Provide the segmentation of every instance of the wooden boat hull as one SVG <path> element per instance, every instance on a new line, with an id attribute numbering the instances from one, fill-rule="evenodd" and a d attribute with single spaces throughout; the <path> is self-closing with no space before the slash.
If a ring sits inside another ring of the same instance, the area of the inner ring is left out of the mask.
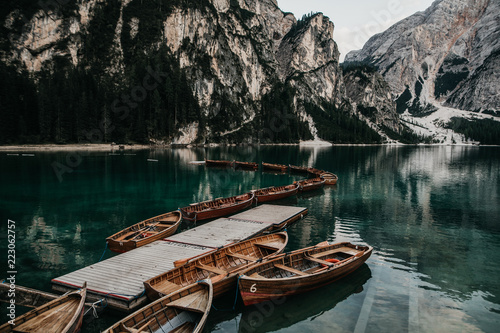
<path id="1" fill-rule="evenodd" d="M 372 248 L 368 246 L 355 246 L 349 243 L 340 243 L 338 244 L 299 250 L 277 256 L 244 271 L 240 274 L 239 283 L 240 293 L 245 305 L 250 305 L 273 299 L 303 293 L 324 286 L 344 277 L 356 270 L 369 258 L 372 252 Z M 325 260 L 335 256 L 342 259 L 337 263 L 330 263 Z"/>
<path id="2" fill-rule="evenodd" d="M 107 333 L 130 332 L 189 332 L 198 333 L 202 332 L 212 304 L 213 296 L 213 288 L 210 280 L 203 280 L 183 288 L 163 297 L 139 310 L 116 323 L 105 331 Z"/>
<path id="3" fill-rule="evenodd" d="M 234 164 L 235 169 L 253 170 L 257 170 L 259 165 L 258 163 L 252 162 L 243 162 L 235 161 Z"/>
<path id="4" fill-rule="evenodd" d="M 222 167 L 229 168 L 233 167 L 233 161 L 217 160 L 209 160 L 205 159 L 205 165 L 211 167 Z"/>
<path id="5" fill-rule="evenodd" d="M 289 168 L 291 172 L 296 173 L 309 173 L 308 169 L 310 169 L 306 167 L 302 167 L 291 165 L 289 165 Z"/>
<path id="6" fill-rule="evenodd" d="M 284 165 L 277 164 L 273 164 L 262 162 L 262 166 L 263 170 L 268 170 L 280 172 L 285 172 L 288 170 L 288 166 Z"/>
<path id="7" fill-rule="evenodd" d="M 144 282 L 146 293 L 150 300 L 155 300 L 173 291 L 195 282 L 200 279 L 211 279 L 213 286 L 214 297 L 218 297 L 236 286 L 237 277 L 239 272 L 247 268 L 260 260 L 281 253 L 285 247 L 288 241 L 288 236 L 285 231 L 277 233 L 261 236 L 227 246 L 188 260 L 185 264 L 148 280 Z"/>
<path id="8" fill-rule="evenodd" d="M 321 177 L 325 180 L 325 184 L 328 185 L 333 185 L 337 184 L 338 178 L 338 176 L 332 173 L 328 172 L 325 172 L 321 174 Z"/>
<path id="9" fill-rule="evenodd" d="M 68 294 L 55 299 L 16 318 L 13 326 L 8 322 L 0 326 L 0 333 L 15 332 L 43 332 L 68 333 L 79 332 L 81 327 L 83 318 L 85 301 L 87 292 L 85 283 L 81 289 L 72 292 Z"/>
<path id="10" fill-rule="evenodd" d="M 299 184 L 290 185 L 286 186 L 276 187 L 254 191 L 255 193 L 255 203 L 262 203 L 282 199 L 296 195 L 299 189 Z"/>
<path id="11" fill-rule="evenodd" d="M 308 170 L 309 174 L 314 176 L 316 177 L 320 177 L 321 174 L 325 172 L 325 171 L 314 168 L 308 168 Z"/>
<path id="12" fill-rule="evenodd" d="M 263 314 L 270 314 L 265 317 L 265 327 L 257 327 L 254 323 L 260 324 L 260 321 L 256 321 L 255 308 L 248 308 L 243 310 L 239 324 L 239 332 L 258 332 L 262 333 L 271 332 L 293 332 L 296 324 L 302 322 L 308 322 L 312 319 L 335 308 L 336 305 L 341 303 L 350 296 L 359 292 L 370 278 L 372 277 L 370 268 L 365 263 L 351 275 L 345 279 L 316 290 L 301 295 L 294 300 L 283 302 L 279 299 L 275 307 L 273 303 L 267 304 L 263 304 L 259 309 L 269 309 L 271 311 Z M 327 332 L 332 330 L 324 329 L 325 330 L 318 329 L 319 332 Z"/>
<path id="13" fill-rule="evenodd" d="M 320 178 L 313 178 L 315 179 L 310 179 L 302 181 L 297 181 L 293 183 L 295 184 L 299 184 L 300 190 L 301 192 L 305 192 L 315 190 L 322 188 L 325 184 L 325 180 Z"/>
<path id="14" fill-rule="evenodd" d="M 150 243 L 170 236 L 176 232 L 181 222 L 182 218 L 180 211 L 169 212 L 140 222 L 117 233 L 111 236 L 106 239 L 107 245 L 110 250 L 116 252 L 123 253 Z M 150 229 L 154 227 L 154 231 Z"/>
<path id="15" fill-rule="evenodd" d="M 182 214 L 182 218 L 191 221 L 198 221 L 216 218 L 233 214 L 251 206 L 255 197 L 253 193 L 248 193 L 244 195 L 222 199 L 196 204 L 179 209 Z M 234 198 L 235 202 L 232 204 L 224 204 L 218 205 L 218 201 L 223 202 Z"/>

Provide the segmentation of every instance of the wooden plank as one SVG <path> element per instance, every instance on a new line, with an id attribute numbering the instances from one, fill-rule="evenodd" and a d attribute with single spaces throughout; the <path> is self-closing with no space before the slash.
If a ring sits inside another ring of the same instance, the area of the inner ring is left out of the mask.
<path id="1" fill-rule="evenodd" d="M 232 218 L 237 219 L 244 219 L 268 223 L 273 224 L 280 224 L 285 221 L 298 214 L 301 214 L 308 209 L 302 207 L 298 207 L 275 205 L 265 204 L 257 207 L 253 209 L 231 216 Z"/>
<path id="2" fill-rule="evenodd" d="M 274 268 L 275 267 L 279 269 L 283 270 L 296 274 L 296 275 L 305 276 L 310 275 L 308 274 L 290 267 L 279 264 L 274 264 Z"/>
<path id="3" fill-rule="evenodd" d="M 279 248 L 272 246 L 271 246 L 267 244 L 255 243 L 254 245 L 274 251 L 278 249 L 279 249 Z"/>
<path id="4" fill-rule="evenodd" d="M 196 265 L 196 269 L 197 268 L 211 272 L 212 272 L 216 274 L 227 274 L 227 271 L 221 269 L 213 266 L 204 265 L 200 263 Z"/>
<path id="5" fill-rule="evenodd" d="M 310 257 L 306 256 L 306 259 L 310 261 L 311 261 L 324 265 L 329 266 L 334 265 L 334 263 L 326 261 L 327 260 L 317 259 L 319 258 Z"/>
<path id="6" fill-rule="evenodd" d="M 231 243 L 246 239 L 258 234 L 269 227 L 268 223 L 261 222 L 236 220 L 229 218 L 222 218 L 207 224 L 205 224 L 167 238 L 167 241 L 189 244 L 195 244 L 207 247 L 217 248 Z"/>
<path id="7" fill-rule="evenodd" d="M 228 255 L 233 257 L 241 259 L 252 262 L 256 262 L 258 260 L 254 257 L 248 256 L 236 253 L 228 253 Z"/>
<path id="8" fill-rule="evenodd" d="M 328 251 L 320 252 L 316 253 L 311 255 L 311 257 L 317 258 L 332 254 L 341 252 L 352 255 L 355 255 L 361 252 L 361 251 L 356 250 L 349 247 L 342 247 L 334 249 Z"/>
<path id="9" fill-rule="evenodd" d="M 207 306 L 207 299 L 205 295 L 208 293 L 204 290 L 200 290 L 196 292 L 180 298 L 169 303 L 169 306 L 173 306 L 179 308 L 188 310 L 198 312 L 203 314 Z"/>

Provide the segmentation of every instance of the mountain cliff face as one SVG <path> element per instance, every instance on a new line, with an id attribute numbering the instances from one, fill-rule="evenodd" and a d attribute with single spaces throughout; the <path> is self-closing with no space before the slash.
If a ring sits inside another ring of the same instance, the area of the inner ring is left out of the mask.
<path id="1" fill-rule="evenodd" d="M 367 125 L 353 117 L 355 113 L 345 89 L 337 46 L 332 38 L 334 27 L 328 18 L 319 13 L 297 21 L 293 15 L 279 10 L 276 0 L 168 0 L 151 2 L 136 0 L 80 0 L 51 2 L 45 7 L 25 1 L 10 4 L 2 9 L 3 24 L 0 40 L 0 58 L 3 72 L 17 82 L 14 86 L 3 89 L 3 109 L 18 108 L 17 116 L 8 115 L 15 125 L 8 128 L 1 140 L 6 142 L 14 127 L 27 135 L 37 132 L 30 140 L 63 142 L 86 141 L 89 137 L 120 141 L 148 141 L 185 144 L 196 142 L 290 142 L 323 137 L 334 140 L 335 136 L 328 134 L 328 120 L 351 125 L 335 129 L 341 132 L 357 132 L 355 126 L 370 132 Z M 23 85 L 22 91 L 30 91 L 22 105 L 10 97 Z M 371 133 L 369 142 L 378 139 Z"/>
<path id="2" fill-rule="evenodd" d="M 354 66 L 352 67 L 346 66 L 344 70 L 344 80 L 347 94 L 351 99 L 360 117 L 363 117 L 373 128 L 377 128 L 380 132 L 384 132 L 383 127 L 387 127 L 392 131 L 398 133 L 402 130 L 401 124 L 396 109 L 396 105 L 393 101 L 390 87 L 381 75 L 375 69 L 365 66 Z"/>
<path id="3" fill-rule="evenodd" d="M 407 110 L 414 115 L 423 116 L 436 110 L 432 104 L 441 103 L 446 106 L 469 111 L 500 111 L 500 41 L 500 21 L 497 16 L 500 11 L 500 2 L 496 0 L 437 0 L 425 12 L 419 12 L 401 21 L 382 33 L 374 36 L 366 43 L 362 50 L 349 53 L 346 57 L 346 62 L 361 62 L 373 64 L 385 78 L 397 100 L 398 111 L 401 113 Z"/>

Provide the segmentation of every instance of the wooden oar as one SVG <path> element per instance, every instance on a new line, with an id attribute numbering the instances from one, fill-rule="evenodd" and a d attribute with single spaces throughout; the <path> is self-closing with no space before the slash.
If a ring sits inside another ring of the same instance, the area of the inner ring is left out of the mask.
<path id="1" fill-rule="evenodd" d="M 126 239 L 129 240 L 127 241 L 133 240 L 139 236 L 142 232 L 146 230 L 154 227 L 161 223 L 161 221 L 158 221 L 158 222 L 154 224 L 148 225 L 138 230 L 134 233 L 134 237 Z"/>

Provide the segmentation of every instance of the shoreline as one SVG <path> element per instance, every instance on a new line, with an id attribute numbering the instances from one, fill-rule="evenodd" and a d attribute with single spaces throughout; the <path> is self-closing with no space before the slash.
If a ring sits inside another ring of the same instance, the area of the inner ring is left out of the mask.
<path id="1" fill-rule="evenodd" d="M 494 147 L 499 147 L 500 145 L 492 145 L 456 144 L 450 144 L 446 143 L 438 144 L 407 144 L 397 143 L 375 144 L 329 144 L 331 145 L 319 144 L 279 143 L 273 144 L 192 144 L 184 145 L 152 145 L 136 144 L 132 145 L 92 144 L 67 144 L 63 145 L 57 144 L 37 144 L 15 145 L 10 145 L 0 146 L 0 152 L 22 152 L 35 151 L 39 152 L 48 151 L 110 151 L 114 152 L 125 151 L 146 150 L 169 149 L 174 149 L 185 148 L 183 149 L 202 148 L 229 147 L 254 146 L 298 146 L 302 148 L 326 148 L 346 146 L 357 146 L 361 147 L 368 146 L 389 146 L 396 147 L 415 146 L 430 147 L 439 146 Z"/>

